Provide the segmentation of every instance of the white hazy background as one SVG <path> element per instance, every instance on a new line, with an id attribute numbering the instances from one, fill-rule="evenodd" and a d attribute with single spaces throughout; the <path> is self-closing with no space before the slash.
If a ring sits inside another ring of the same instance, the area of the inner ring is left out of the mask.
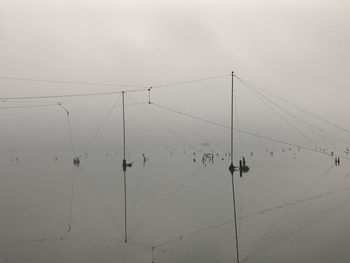
<path id="1" fill-rule="evenodd" d="M 183 236 L 183 240 L 166 245 L 155 251 L 156 262 L 234 262 L 234 230 L 232 222 L 187 238 L 187 233 L 233 220 L 231 184 L 228 170 L 229 130 L 204 123 L 147 104 L 126 106 L 127 156 L 135 165 L 128 169 L 128 211 L 130 242 L 138 245 L 119 243 L 123 238 L 122 122 L 120 94 L 107 96 L 17 101 L 5 100 L 0 102 L 0 254 L 0 262 L 152 262 L 150 247 Z M 108 87 L 9 80 L 5 77 L 123 84 L 147 87 L 161 84 L 228 74 L 233 70 L 238 75 L 277 95 L 348 129 L 349 93 L 350 29 L 349 3 L 344 1 L 120 1 L 0 1 L 0 97 L 33 96 L 116 91 L 130 88 Z M 240 220 L 238 225 L 242 260 L 251 254 L 246 262 L 347 262 L 349 258 L 349 191 L 339 193 L 286 208 Z M 236 177 L 238 217 L 297 200 L 350 186 L 348 161 L 341 159 L 341 167 L 331 167 L 335 160 L 326 155 L 235 133 L 235 161 L 245 155 L 251 171 L 242 178 Z M 230 120 L 230 96 L 231 80 L 229 76 L 219 79 L 152 90 L 153 102 L 227 125 Z M 252 95 L 239 81 L 235 80 L 236 109 L 235 126 L 259 134 L 311 148 L 316 148 Z M 335 145 L 311 132 L 305 132 L 318 147 L 343 155 L 349 141 L 349 134 L 303 115 L 320 128 L 340 139 Z M 8 107 L 62 102 L 70 112 L 73 140 L 77 155 L 81 155 L 81 168 L 72 167 L 73 156 L 66 113 L 57 105 L 39 108 L 4 109 Z M 219 152 L 214 164 L 201 168 L 199 148 L 204 141 L 211 145 L 201 150 Z M 126 93 L 126 104 L 148 101 L 148 93 Z M 70 210 L 71 190 L 75 178 L 71 233 L 67 233 Z M 116 101 L 119 102 L 93 141 L 88 143 Z M 142 167 L 142 152 L 150 159 L 146 166 Z M 192 161 L 196 151 L 196 163 Z"/>

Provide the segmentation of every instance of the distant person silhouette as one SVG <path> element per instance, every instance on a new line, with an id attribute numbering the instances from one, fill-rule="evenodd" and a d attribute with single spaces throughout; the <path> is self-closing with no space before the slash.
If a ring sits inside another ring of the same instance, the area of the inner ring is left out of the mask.
<path id="1" fill-rule="evenodd" d="M 81 166 L 80 165 L 80 161 L 79 157 L 77 157 L 73 159 L 73 164 L 77 167 Z"/>

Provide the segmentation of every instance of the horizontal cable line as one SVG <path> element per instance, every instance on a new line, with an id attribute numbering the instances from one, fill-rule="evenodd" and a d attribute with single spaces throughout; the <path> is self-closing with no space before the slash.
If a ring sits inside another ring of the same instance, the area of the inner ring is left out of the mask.
<path id="1" fill-rule="evenodd" d="M 202 256 L 196 253 L 196 254 L 184 252 L 181 252 L 171 251 L 163 249 L 159 249 L 159 251 L 165 254 L 179 256 L 192 257 L 197 259 L 201 259 L 201 262 L 203 262 L 203 260 L 219 263 L 223 263 L 223 262 L 214 258 Z"/>
<path id="2" fill-rule="evenodd" d="M 325 192 L 325 193 L 320 194 L 306 198 L 286 203 L 285 204 L 270 208 L 259 211 L 254 213 L 239 217 L 238 220 L 242 220 L 255 216 L 260 215 L 291 206 L 299 204 L 318 199 L 322 198 L 343 192 L 345 192 L 350 191 L 350 187 L 346 187 L 339 190 Z M 235 221 L 233 220 L 227 220 L 227 221 L 213 225 L 212 225 L 198 229 L 197 230 L 187 234 L 181 235 L 178 237 L 173 239 L 154 246 L 154 248 L 158 248 L 177 242 L 182 240 L 186 238 L 192 237 L 204 232 L 225 226 L 233 223 Z"/>
<path id="3" fill-rule="evenodd" d="M 79 82 L 68 81 L 52 80 L 36 79 L 14 78 L 0 77 L 0 79 L 7 80 L 35 81 L 36 82 L 58 83 L 65 84 L 89 85 L 94 86 L 102 86 L 125 87 L 131 87 L 136 89 L 124 90 L 125 93 L 149 91 L 150 87 L 140 86 L 122 85 L 101 83 Z M 109 95 L 122 93 L 122 91 L 113 91 L 109 92 L 84 93 L 72 94 L 51 95 L 33 96 L 27 96 L 5 97 L 0 97 L 0 100 L 14 100 L 37 99 L 60 98 L 80 97 Z M 152 86 L 151 88 L 159 88 L 166 87 L 175 86 L 205 81 L 222 78 L 229 76 L 231 76 L 229 74 L 223 75 L 206 78 L 177 82 L 164 84 Z"/>
<path id="4" fill-rule="evenodd" d="M 58 106 L 58 103 L 52 103 L 50 104 L 46 104 L 30 105 L 14 106 L 12 106 L 0 107 L 0 109 L 14 109 L 31 108 L 45 107 L 52 106 Z"/>
<path id="5" fill-rule="evenodd" d="M 69 111 L 72 112 L 76 112 L 74 113 L 81 112 L 90 111 L 103 110 L 110 109 L 114 107 L 122 107 L 122 105 L 115 106 L 113 105 L 108 105 L 110 106 L 97 107 L 91 108 L 87 108 L 75 110 Z M 148 104 L 148 102 L 139 102 L 135 103 L 125 104 L 125 107 L 134 106 L 145 104 Z"/>
<path id="6" fill-rule="evenodd" d="M 261 88 L 246 80 L 242 78 L 235 75 L 236 78 L 240 81 L 242 81 L 250 85 L 271 96 L 276 98 L 281 101 L 299 110 L 300 111 L 305 113 L 311 116 L 340 130 L 347 133 L 350 133 L 350 131 L 347 129 L 322 117 L 303 108 L 297 105 L 270 92 Z"/>
<path id="7" fill-rule="evenodd" d="M 273 211 L 290 206 L 291 206 L 313 200 L 322 198 L 324 197 L 333 195 L 338 193 L 350 191 L 350 187 L 346 187 L 339 190 L 325 192 L 325 193 L 320 194 L 306 198 L 286 203 L 282 205 L 277 206 L 259 211 L 254 213 L 243 216 L 239 218 L 240 220 L 248 218 L 254 216 L 259 215 Z"/>
<path id="8" fill-rule="evenodd" d="M 319 151 L 309 147 L 292 143 L 273 138 L 266 136 L 253 133 L 248 131 L 235 129 L 234 130 L 242 133 L 248 135 L 259 138 L 275 142 L 286 145 L 291 146 L 310 151 L 331 156 L 328 153 Z M 227 125 L 226 125 L 209 120 L 190 114 L 173 109 L 166 106 L 165 106 L 152 102 L 150 104 L 178 114 L 204 122 L 220 127 L 227 129 L 231 128 Z M 344 156 L 338 156 L 344 159 L 349 159 L 348 157 Z"/>
<path id="9" fill-rule="evenodd" d="M 58 98 L 77 97 L 97 96 L 110 95 L 116 94 L 120 94 L 123 92 L 121 91 L 112 91 L 110 92 L 103 92 L 89 93 L 69 94 L 53 95 L 33 96 L 10 97 L 4 97 L 0 98 L 0 100 L 15 100 L 34 99 L 39 99 Z M 136 89 L 132 90 L 128 90 L 124 91 L 125 93 L 132 92 L 140 92 L 148 90 L 146 89 Z"/>
<path id="10" fill-rule="evenodd" d="M 274 113 L 282 120 L 286 123 L 292 128 L 300 135 L 313 145 L 315 147 L 319 146 L 316 144 L 298 128 L 293 124 L 285 117 L 269 104 L 266 99 L 262 95 L 258 93 L 253 89 L 246 85 L 243 86 L 247 87 L 250 92 L 260 101 L 268 108 Z"/>
<path id="11" fill-rule="evenodd" d="M 43 79 L 27 78 L 5 77 L 0 77 L 0 80 L 4 80 L 21 81 L 40 82 L 48 83 L 63 84 L 81 85 L 92 86 L 98 86 L 117 87 L 121 87 L 140 88 L 145 88 L 145 86 L 138 85 L 118 84 L 109 83 L 89 82 L 74 81 L 58 80 Z"/>
<path id="12" fill-rule="evenodd" d="M 162 84 L 156 85 L 151 86 L 151 88 L 160 88 L 167 87 L 176 86 L 193 83 L 205 81 L 209 81 L 210 80 L 223 78 L 231 76 L 230 74 L 224 74 L 226 75 L 221 75 L 205 78 L 192 80 L 184 81 L 169 83 Z"/>

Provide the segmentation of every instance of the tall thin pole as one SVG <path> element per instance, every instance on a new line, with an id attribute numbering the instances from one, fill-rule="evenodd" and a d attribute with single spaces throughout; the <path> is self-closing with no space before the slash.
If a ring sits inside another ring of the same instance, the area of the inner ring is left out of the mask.
<path id="1" fill-rule="evenodd" d="M 232 72 L 231 79 L 231 160 L 230 169 L 232 181 L 232 191 L 233 203 L 234 217 L 235 237 L 236 251 L 236 255 L 237 263 L 239 263 L 239 246 L 238 241 L 237 224 L 236 205 L 235 194 L 234 175 L 233 155 L 233 134 L 234 124 L 233 120 L 234 116 L 233 108 L 234 96 L 234 90 L 233 86 L 234 72 Z"/>
<path id="2" fill-rule="evenodd" d="M 127 243 L 127 213 L 126 190 L 126 170 L 127 166 L 126 161 L 126 157 L 125 134 L 125 112 L 124 95 L 124 91 L 122 91 L 122 95 L 123 113 L 123 161 L 122 168 L 123 166 L 124 184 L 124 222 L 125 226 L 124 233 L 125 243 Z"/>
<path id="3" fill-rule="evenodd" d="M 234 120 L 234 107 L 233 109 L 234 95 L 233 82 L 234 72 L 232 72 L 231 75 L 231 135 L 230 133 L 231 137 L 231 164 L 233 167 L 233 138 Z M 230 173 L 233 174 L 233 171 Z"/>

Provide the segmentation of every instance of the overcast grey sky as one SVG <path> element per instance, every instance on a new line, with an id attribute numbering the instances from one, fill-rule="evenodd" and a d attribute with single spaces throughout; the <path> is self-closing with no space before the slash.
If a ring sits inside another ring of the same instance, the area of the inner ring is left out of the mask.
<path id="1" fill-rule="evenodd" d="M 227 74 L 233 69 L 238 75 L 313 112 L 317 112 L 328 119 L 333 119 L 347 127 L 344 109 L 348 109 L 349 59 L 350 32 L 349 27 L 349 3 L 343 1 L 174 1 L 6 1 L 0 1 L 1 24 L 0 76 L 111 83 L 132 84 L 151 86 L 157 84 Z M 1 80 L 1 96 L 34 95 L 119 90 L 119 88 L 55 85 Z M 177 99 L 174 105 L 180 105 L 185 96 L 197 97 L 199 93 L 186 86 L 179 92 L 173 90 L 163 96 Z M 249 98 L 243 102 L 255 109 L 256 101 Z M 221 82 L 216 93 L 224 93 L 226 83 Z M 213 98 L 216 106 L 223 105 L 220 99 Z M 202 98 L 212 98 L 211 94 L 203 92 Z M 202 85 L 218 85 L 214 82 Z M 218 115 L 223 108 L 217 107 Z"/>
<path id="2" fill-rule="evenodd" d="M 1 0 L 1 51 L 1 75 L 34 78 L 108 82 L 147 85 L 229 73 L 232 69 L 239 75 L 286 97 L 290 96 L 292 101 L 306 105 L 310 103 L 310 98 L 317 94 L 316 101 L 324 101 L 326 108 L 335 106 L 330 97 L 342 108 L 346 105 L 349 65 L 349 3 L 345 1 L 315 1 L 308 0 L 296 1 L 116 1 L 9 1 Z M 26 89 L 26 83 L 17 84 L 9 90 L 2 81 L 2 92 L 8 94 L 28 94 L 67 91 L 64 87 L 46 87 L 40 90 Z M 316 110 L 323 109 L 323 105 L 309 105 Z M 335 113 L 342 110 L 334 109 Z"/>

